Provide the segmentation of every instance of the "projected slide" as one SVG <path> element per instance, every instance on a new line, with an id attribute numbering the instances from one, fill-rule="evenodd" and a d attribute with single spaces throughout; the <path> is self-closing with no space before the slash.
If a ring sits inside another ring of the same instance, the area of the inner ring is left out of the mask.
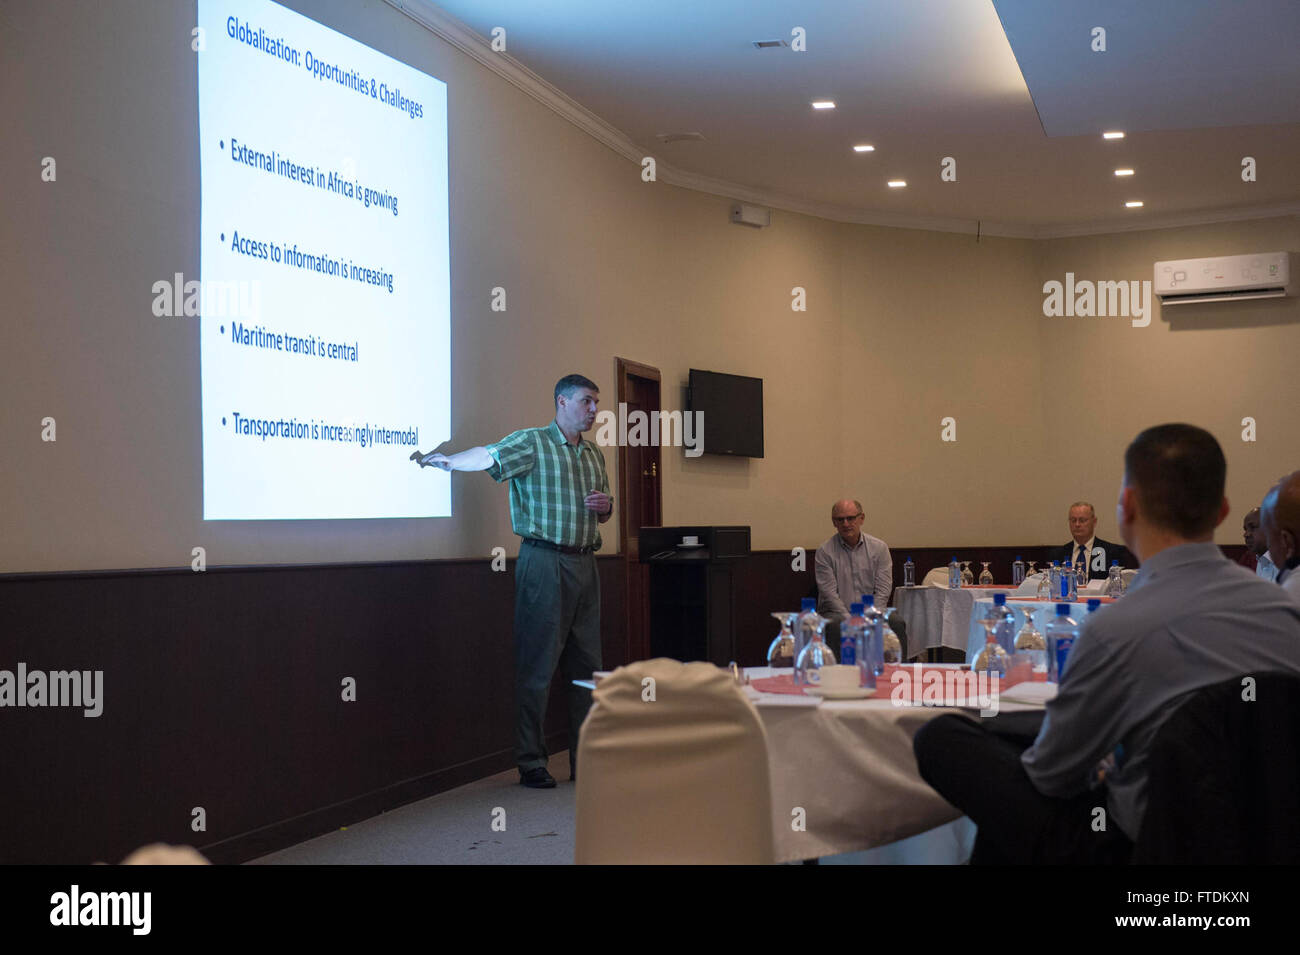
<path id="1" fill-rule="evenodd" d="M 198 54 L 201 264 L 201 363 L 204 519 L 424 518 L 451 514 L 450 474 L 411 465 L 411 451 L 436 447 L 450 436 L 450 325 L 446 84 L 267 0 L 199 0 L 202 50 Z"/>

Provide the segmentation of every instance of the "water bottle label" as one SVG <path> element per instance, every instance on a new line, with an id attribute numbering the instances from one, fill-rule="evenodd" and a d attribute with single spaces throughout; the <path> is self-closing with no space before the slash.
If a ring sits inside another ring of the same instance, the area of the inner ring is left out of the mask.
<path id="1" fill-rule="evenodd" d="M 844 636 L 841 642 L 841 663 L 845 665 L 852 665 L 856 663 L 856 642 L 852 636 Z"/>
<path id="2" fill-rule="evenodd" d="M 1057 659 L 1056 664 L 1057 682 L 1060 683 L 1062 679 L 1066 664 L 1066 660 L 1074 642 L 1073 638 L 1057 638 L 1055 650 Z"/>

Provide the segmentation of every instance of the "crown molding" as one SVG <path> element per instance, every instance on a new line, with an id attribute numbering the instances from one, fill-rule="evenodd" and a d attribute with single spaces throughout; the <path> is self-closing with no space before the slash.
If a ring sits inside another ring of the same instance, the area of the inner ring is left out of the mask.
<path id="1" fill-rule="evenodd" d="M 1246 208 L 1208 210 L 1160 217 L 1141 216 L 1053 226 L 874 212 L 837 204 L 808 200 L 684 170 L 655 157 L 657 181 L 707 194 L 844 223 L 1008 238 L 1049 239 L 1173 228 L 1285 216 L 1300 215 L 1300 201 Z M 650 154 L 622 132 L 549 83 L 510 55 L 493 51 L 488 41 L 429 0 L 383 0 L 391 6 L 487 68 L 621 156 L 638 165 Z"/>

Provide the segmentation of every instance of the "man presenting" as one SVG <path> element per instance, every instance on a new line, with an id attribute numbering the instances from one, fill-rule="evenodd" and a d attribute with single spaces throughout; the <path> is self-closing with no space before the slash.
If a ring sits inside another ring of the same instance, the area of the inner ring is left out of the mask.
<path id="1" fill-rule="evenodd" d="M 594 552 L 602 546 L 598 526 L 613 514 L 604 457 L 594 443 L 580 438 L 595 422 L 599 388 L 583 375 L 567 375 L 554 386 L 555 420 L 547 427 L 518 430 L 495 443 L 450 455 L 431 453 L 420 458 L 421 466 L 432 465 L 447 470 L 486 471 L 495 481 L 511 481 L 510 502 L 512 528 L 523 540 L 516 566 L 514 635 L 516 647 L 516 757 L 522 784 L 532 788 L 552 788 L 557 784 L 548 771 L 543 725 L 549 687 L 558 664 L 568 691 L 571 780 L 575 778 L 579 728 L 591 705 L 590 691 L 573 685 L 572 679 L 588 679 L 601 668 L 600 591 Z"/>
<path id="2" fill-rule="evenodd" d="M 1087 580 L 1107 579 L 1111 560 L 1118 560 L 1120 567 L 1129 567 L 1130 555 L 1123 547 L 1096 537 L 1095 532 L 1097 520 L 1093 506 L 1087 502 L 1079 501 L 1070 506 L 1068 517 L 1070 530 L 1073 541 L 1063 546 L 1057 558 L 1064 564 L 1071 564 L 1078 568 L 1087 567 Z"/>
<path id="3" fill-rule="evenodd" d="M 862 532 L 864 512 L 859 501 L 846 499 L 838 502 L 832 508 L 832 521 L 836 531 L 817 551 L 815 557 L 815 575 L 818 588 L 817 612 L 837 623 L 849 616 L 849 605 L 865 594 L 874 595 L 876 608 L 883 613 L 892 596 L 892 563 L 888 547 L 882 540 Z M 830 644 L 838 659 L 838 641 Z M 836 633 L 830 632 L 827 639 L 835 639 Z"/>
<path id="4" fill-rule="evenodd" d="M 1146 806 L 1152 743 L 1164 722 L 1190 692 L 1253 673 L 1278 672 L 1300 675 L 1300 607 L 1282 591 L 1230 562 L 1213 542 L 1214 530 L 1230 510 L 1224 494 L 1226 463 L 1218 442 L 1206 431 L 1183 423 L 1147 428 L 1128 446 L 1116 518 L 1124 540 L 1142 564 L 1125 598 L 1088 615 L 1063 669 L 1057 696 L 1049 702 L 1035 742 L 1026 750 L 964 716 L 939 716 L 918 731 L 913 744 L 922 777 L 979 826 L 971 862 L 1024 863 L 1118 863 L 1126 861 L 1141 830 Z M 1096 808 L 1105 805 L 1108 826 L 1096 827 Z"/>

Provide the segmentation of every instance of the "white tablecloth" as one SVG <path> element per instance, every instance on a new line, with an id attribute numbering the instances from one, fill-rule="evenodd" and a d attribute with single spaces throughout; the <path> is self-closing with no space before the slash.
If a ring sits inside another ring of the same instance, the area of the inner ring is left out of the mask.
<path id="1" fill-rule="evenodd" d="M 1010 594 L 1014 588 L 995 588 L 965 587 L 954 590 L 929 587 L 900 587 L 895 589 L 894 604 L 906 623 L 908 638 L 907 654 L 910 659 L 916 657 L 922 650 L 943 646 L 961 650 L 966 649 L 972 609 L 977 599 L 986 597 L 990 600 L 999 589 Z"/>
<path id="2" fill-rule="evenodd" d="M 913 735 L 929 720 L 941 714 L 967 712 L 956 708 L 893 706 L 886 686 L 878 699 L 826 703 L 789 695 L 752 693 L 767 733 L 777 859 L 791 861 L 884 847 L 861 861 L 959 864 L 969 857 L 975 826 L 920 778 L 912 750 Z M 769 668 L 747 669 L 752 680 L 771 675 Z M 1004 704 L 1002 710 L 1034 708 Z M 793 825 L 802 820 L 803 832 Z"/>

